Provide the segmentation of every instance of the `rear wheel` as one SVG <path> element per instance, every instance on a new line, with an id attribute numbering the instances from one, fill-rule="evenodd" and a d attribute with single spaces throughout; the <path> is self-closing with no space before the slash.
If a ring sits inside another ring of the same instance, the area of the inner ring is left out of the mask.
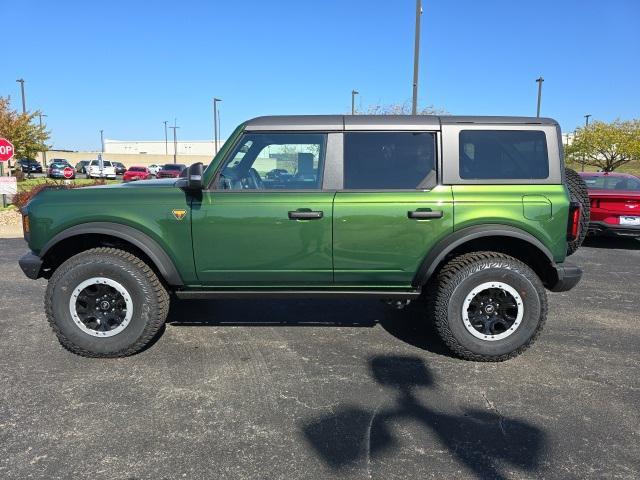
<path id="1" fill-rule="evenodd" d="M 583 242 L 587 234 L 590 218 L 590 203 L 588 191 L 586 184 L 580 175 L 573 169 L 565 168 L 565 178 L 571 201 L 581 203 L 580 233 L 577 239 L 568 242 L 567 251 L 567 255 L 571 255 L 576 252 Z"/>
<path id="2" fill-rule="evenodd" d="M 79 355 L 90 357 L 122 357 L 136 353 L 144 348 L 153 338 L 165 322 L 169 306 L 169 296 L 153 270 L 141 260 L 129 252 L 112 248 L 96 248 L 81 253 L 64 262 L 51 277 L 45 294 L 45 308 L 48 320 L 63 347 Z"/>
<path id="3" fill-rule="evenodd" d="M 518 355 L 530 346 L 542 330 L 547 315 L 547 301 L 545 289 L 537 275 L 525 264 L 510 256 L 493 252 L 474 252 L 454 258 L 441 270 L 431 293 L 431 307 L 434 313 L 436 329 L 443 340 L 453 353 L 464 359 L 478 361 L 503 361 Z"/>

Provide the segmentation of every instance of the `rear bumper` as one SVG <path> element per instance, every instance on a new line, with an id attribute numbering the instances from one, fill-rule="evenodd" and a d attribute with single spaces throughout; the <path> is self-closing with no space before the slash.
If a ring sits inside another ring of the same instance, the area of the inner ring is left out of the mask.
<path id="1" fill-rule="evenodd" d="M 578 284 L 582 277 L 583 271 L 579 266 L 564 262 L 566 263 L 557 264 L 555 267 L 557 275 L 557 280 L 555 284 L 548 286 L 549 290 L 556 292 L 564 292 L 570 290 Z"/>
<path id="2" fill-rule="evenodd" d="M 640 226 L 629 226 L 596 221 L 590 221 L 588 229 L 588 234 L 593 235 L 605 235 L 628 236 L 640 236 Z"/>
<path id="3" fill-rule="evenodd" d="M 35 279 L 39 278 L 43 261 L 39 256 L 30 251 L 22 256 L 19 260 L 19 265 L 22 270 L 27 277 L 31 279 Z"/>

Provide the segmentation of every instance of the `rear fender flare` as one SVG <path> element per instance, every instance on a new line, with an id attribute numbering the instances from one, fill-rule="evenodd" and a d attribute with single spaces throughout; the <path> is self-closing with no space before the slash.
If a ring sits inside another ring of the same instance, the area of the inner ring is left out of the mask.
<path id="1" fill-rule="evenodd" d="M 549 250 L 543 243 L 531 234 L 521 229 L 507 225 L 495 224 L 484 225 L 467 227 L 452 233 L 437 243 L 426 256 L 423 260 L 412 282 L 412 286 L 421 286 L 425 284 L 448 254 L 468 242 L 479 238 L 500 236 L 501 237 L 509 237 L 525 241 L 540 251 L 549 261 L 551 265 L 555 264 L 552 253 Z"/>

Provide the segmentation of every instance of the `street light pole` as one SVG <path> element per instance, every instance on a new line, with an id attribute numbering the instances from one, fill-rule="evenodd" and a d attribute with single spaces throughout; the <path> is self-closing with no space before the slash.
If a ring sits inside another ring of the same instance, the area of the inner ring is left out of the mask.
<path id="1" fill-rule="evenodd" d="M 536 81 L 538 84 L 537 108 L 537 112 L 536 117 L 540 117 L 541 102 L 542 88 L 542 84 L 544 81 L 544 79 L 541 75 Z"/>
<path id="2" fill-rule="evenodd" d="M 169 127 L 169 128 L 173 129 L 173 133 L 174 151 L 174 156 L 173 154 L 174 160 L 174 164 L 178 163 L 177 162 L 177 137 L 176 130 L 181 127 L 176 126 L 176 121 L 174 118 L 174 126 Z"/>
<path id="3" fill-rule="evenodd" d="M 20 83 L 21 89 L 22 105 L 22 109 L 24 115 L 26 112 L 26 106 L 25 93 L 24 86 L 25 80 L 21 78 L 16 80 L 17 83 Z"/>
<path id="4" fill-rule="evenodd" d="M 420 26 L 422 11 L 422 0 L 416 0 L 416 15 L 415 28 L 414 51 L 414 60 L 413 83 L 412 112 L 413 116 L 417 114 L 418 81 L 419 63 L 420 34 Z"/>
<path id="5" fill-rule="evenodd" d="M 40 113 L 38 113 L 39 121 L 39 126 L 42 131 L 43 126 L 42 121 L 42 117 L 47 117 L 48 115 Z M 46 149 L 42 151 L 43 157 L 43 165 L 46 169 L 46 166 L 47 168 Z"/>
<path id="6" fill-rule="evenodd" d="M 222 101 L 221 99 L 213 97 L 213 103 L 214 137 L 214 151 L 216 155 L 218 152 L 219 128 L 218 119 L 217 103 Z"/>
<path id="7" fill-rule="evenodd" d="M 165 142 L 165 156 L 168 156 L 168 140 L 167 129 L 167 125 L 168 121 L 163 121 L 164 126 Z"/>
<path id="8" fill-rule="evenodd" d="M 588 128 L 589 124 L 589 117 L 593 116 L 590 114 L 586 114 L 585 116 L 584 114 L 585 120 L 585 129 Z M 584 172 L 584 163 L 585 165 L 584 159 L 584 155 L 583 157 L 583 161 L 581 165 L 581 171 Z"/>
<path id="9" fill-rule="evenodd" d="M 351 95 L 351 115 L 355 115 L 355 95 L 358 95 L 359 93 L 358 91 L 354 90 L 352 90 Z"/>
<path id="10" fill-rule="evenodd" d="M 101 153 L 104 154 L 104 139 L 103 134 L 104 130 L 100 130 L 101 146 Z"/>

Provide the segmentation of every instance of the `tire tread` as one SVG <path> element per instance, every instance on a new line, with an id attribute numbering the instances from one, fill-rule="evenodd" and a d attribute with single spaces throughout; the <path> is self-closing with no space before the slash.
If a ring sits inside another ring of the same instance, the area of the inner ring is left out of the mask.
<path id="1" fill-rule="evenodd" d="M 443 341 L 452 352 L 458 357 L 466 360 L 484 362 L 501 362 L 518 356 L 530 347 L 542 332 L 547 315 L 548 307 L 546 293 L 540 280 L 530 267 L 513 257 L 502 253 L 486 251 L 468 253 L 453 258 L 441 269 L 434 282 L 428 290 L 433 293 L 428 297 L 429 309 L 433 313 L 436 330 Z M 541 305 L 540 321 L 536 330 L 526 343 L 511 352 L 496 356 L 481 354 L 473 352 L 458 342 L 449 327 L 448 308 L 449 302 L 462 277 L 468 273 L 478 262 L 493 262 L 509 263 L 513 270 L 527 277 L 538 292 Z"/>
<path id="2" fill-rule="evenodd" d="M 164 324 L 169 310 L 170 299 L 167 291 L 154 271 L 142 260 L 128 251 L 110 247 L 98 247 L 83 252 L 68 259 L 56 270 L 50 279 L 46 290 L 44 306 L 47 319 L 62 346 L 69 351 L 80 356 L 96 358 L 112 358 L 129 356 L 139 352 L 152 340 Z M 141 336 L 133 344 L 126 348 L 115 352 L 96 353 L 83 348 L 76 345 L 65 336 L 56 323 L 53 311 L 53 292 L 58 281 L 69 271 L 79 265 L 88 264 L 98 261 L 103 261 L 114 256 L 126 262 L 140 271 L 149 282 L 154 293 L 157 306 L 157 314 L 146 325 Z"/>

